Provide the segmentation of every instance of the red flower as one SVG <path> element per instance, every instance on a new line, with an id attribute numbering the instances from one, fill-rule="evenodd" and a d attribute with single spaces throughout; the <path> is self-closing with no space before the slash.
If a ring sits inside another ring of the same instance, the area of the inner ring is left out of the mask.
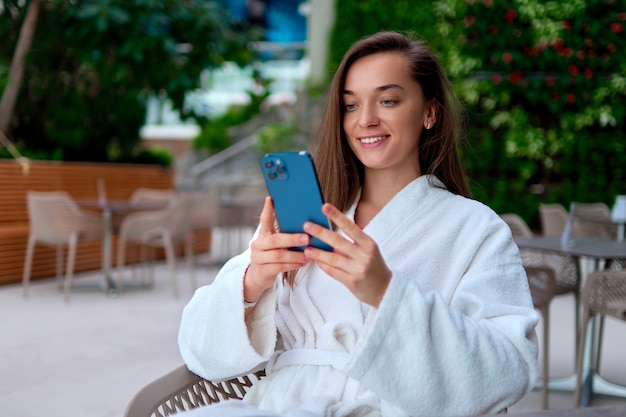
<path id="1" fill-rule="evenodd" d="M 532 56 L 533 54 L 533 49 L 529 47 L 524 47 L 524 54 L 527 56 Z"/>
<path id="2" fill-rule="evenodd" d="M 583 24 L 583 29 L 587 32 L 591 31 L 590 30 L 590 25 L 586 23 L 587 24 Z"/>
<path id="3" fill-rule="evenodd" d="M 555 85 L 555 81 L 554 77 L 552 77 L 548 76 L 546 79 L 546 85 L 550 87 L 553 87 Z"/>
<path id="4" fill-rule="evenodd" d="M 570 65 L 569 70 L 572 75 L 575 76 L 579 75 L 579 70 L 577 66 L 575 65 Z"/>
<path id="5" fill-rule="evenodd" d="M 567 93 L 566 99 L 568 103 L 573 104 L 576 102 L 576 98 L 574 94 L 570 93 L 568 95 Z"/>
<path id="6" fill-rule="evenodd" d="M 563 40 L 559 38 L 553 44 L 553 48 L 558 51 L 560 51 L 564 46 L 564 42 Z"/>
<path id="7" fill-rule="evenodd" d="M 626 12 L 622 12 L 618 14 L 619 19 L 623 21 L 626 20 Z"/>
<path id="8" fill-rule="evenodd" d="M 522 80 L 523 76 L 522 72 L 520 71 L 515 71 L 509 75 L 509 79 L 512 83 L 517 84 Z"/>
<path id="9" fill-rule="evenodd" d="M 493 35 L 497 35 L 499 31 L 498 27 L 494 26 L 490 26 L 489 29 L 490 34 Z"/>
<path id="10" fill-rule="evenodd" d="M 466 18 L 464 19 L 466 26 L 470 27 L 471 26 L 475 23 L 475 18 L 472 16 L 468 16 L 470 15 L 464 17 Z"/>
<path id="11" fill-rule="evenodd" d="M 582 60 L 585 59 L 586 55 L 584 51 L 583 50 L 579 50 L 577 53 L 577 55 L 578 59 Z"/>
<path id="12" fill-rule="evenodd" d="M 539 46 L 537 46 L 533 48 L 533 50 L 535 55 L 538 56 L 542 54 L 544 48 Z"/>
<path id="13" fill-rule="evenodd" d="M 559 94 L 556 92 L 552 92 L 551 95 L 552 100 L 554 101 L 558 101 L 559 97 Z"/>
<path id="14" fill-rule="evenodd" d="M 616 33 L 621 33 L 623 30 L 623 28 L 621 24 L 617 23 L 612 23 L 611 26 L 611 30 L 615 32 Z"/>
<path id="15" fill-rule="evenodd" d="M 507 11 L 504 16 L 504 19 L 507 24 L 509 24 L 513 23 L 513 22 L 517 16 L 517 12 L 515 10 L 511 9 Z"/>
<path id="16" fill-rule="evenodd" d="M 596 54 L 595 50 L 591 49 L 587 52 L 587 53 L 590 58 L 592 58 L 596 56 Z"/>
<path id="17" fill-rule="evenodd" d="M 501 75 L 498 73 L 496 73 L 491 76 L 491 78 L 493 83 L 496 84 L 496 85 L 501 83 L 502 79 Z"/>
<path id="18" fill-rule="evenodd" d="M 502 55 L 502 59 L 504 63 L 509 64 L 513 61 L 513 56 L 509 53 L 507 52 Z"/>
<path id="19" fill-rule="evenodd" d="M 608 49 L 611 53 L 615 53 L 617 49 L 617 48 L 615 44 L 610 44 L 608 45 Z"/>
<path id="20" fill-rule="evenodd" d="M 571 23 L 568 21 L 563 21 L 563 26 L 565 30 L 570 30 L 571 28 Z"/>
<path id="21" fill-rule="evenodd" d="M 592 70 L 589 68 L 588 68 L 584 70 L 584 74 L 585 78 L 589 79 L 593 77 L 593 70 Z"/>

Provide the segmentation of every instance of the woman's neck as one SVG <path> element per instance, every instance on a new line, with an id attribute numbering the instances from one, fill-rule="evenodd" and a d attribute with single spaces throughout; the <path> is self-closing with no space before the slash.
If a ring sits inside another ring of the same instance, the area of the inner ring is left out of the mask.
<path id="1" fill-rule="evenodd" d="M 366 173 L 360 197 L 355 212 L 355 223 L 362 228 L 366 226 L 393 197 L 407 185 L 420 175 L 413 175 L 402 177 L 395 177 L 387 175 L 369 175 Z"/>

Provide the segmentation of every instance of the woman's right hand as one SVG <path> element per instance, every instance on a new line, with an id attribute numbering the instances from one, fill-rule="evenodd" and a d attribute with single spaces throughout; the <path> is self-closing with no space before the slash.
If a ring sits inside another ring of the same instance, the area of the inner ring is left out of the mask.
<path id="1" fill-rule="evenodd" d="M 251 244 L 251 262 L 244 276 L 244 300 L 248 302 L 256 302 L 264 291 L 272 287 L 278 274 L 303 267 L 308 263 L 305 258 L 303 252 L 290 250 L 287 248 L 298 246 L 308 246 L 311 238 L 305 233 L 280 233 L 275 230 L 275 214 L 271 197 L 267 196 L 264 205 L 260 218 L 260 226 L 258 236 Z"/>

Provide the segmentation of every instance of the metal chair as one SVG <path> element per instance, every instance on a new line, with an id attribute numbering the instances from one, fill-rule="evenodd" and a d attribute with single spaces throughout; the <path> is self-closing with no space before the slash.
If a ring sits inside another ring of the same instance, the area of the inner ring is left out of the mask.
<path id="1" fill-rule="evenodd" d="M 29 190 L 26 197 L 29 217 L 30 228 L 24 266 L 22 283 L 24 297 L 27 297 L 35 248 L 37 244 L 52 246 L 56 247 L 57 254 L 56 263 L 57 279 L 61 280 L 63 264 L 62 256 L 64 247 L 68 248 L 66 271 L 63 281 L 63 289 L 65 300 L 69 302 L 73 276 L 77 245 L 87 240 L 101 239 L 103 232 L 103 225 L 101 216 L 87 214 L 80 209 L 69 194 L 63 191 L 43 192 Z"/>
<path id="2" fill-rule="evenodd" d="M 592 344 L 591 348 L 594 355 L 591 359 L 592 372 L 599 373 L 601 348 L 600 337 L 596 338 L 592 335 L 588 335 L 587 324 L 594 315 L 601 318 L 608 316 L 619 320 L 626 321 L 626 270 L 604 270 L 594 272 L 588 276 L 582 292 L 582 303 L 583 307 L 582 326 L 579 342 L 581 348 L 578 352 L 576 370 L 577 375 L 574 399 L 574 406 L 579 407 L 582 389 L 583 357 L 590 352 L 585 352 L 584 345 L 587 337 L 591 336 L 597 342 Z"/>
<path id="3" fill-rule="evenodd" d="M 123 272 L 125 260 L 125 251 L 127 242 L 133 242 L 141 245 L 144 255 L 146 247 L 160 247 L 164 248 L 175 297 L 179 297 L 178 283 L 176 277 L 175 245 L 184 243 L 188 267 L 191 272 L 192 288 L 196 289 L 193 254 L 193 242 L 191 237 L 192 199 L 190 195 L 180 195 L 175 199 L 164 209 L 160 210 L 140 211 L 127 215 L 121 223 L 118 241 L 118 254 L 117 258 L 118 272 L 118 283 L 120 290 L 123 290 Z"/>
<path id="4" fill-rule="evenodd" d="M 249 388 L 257 381 L 265 376 L 264 370 L 257 371 L 243 376 L 219 382 L 209 381 L 189 371 L 186 365 L 182 365 L 142 388 L 131 400 L 125 411 L 124 417 L 156 417 L 167 416 L 228 399 L 242 399 Z"/>

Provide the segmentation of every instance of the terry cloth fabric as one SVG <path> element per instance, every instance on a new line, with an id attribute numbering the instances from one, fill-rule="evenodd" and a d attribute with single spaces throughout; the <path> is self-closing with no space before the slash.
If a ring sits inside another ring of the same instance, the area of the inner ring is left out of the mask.
<path id="1" fill-rule="evenodd" d="M 226 263 L 211 285 L 199 289 L 184 310 L 179 335 L 180 352 L 190 370 L 208 379 L 225 379 L 266 365 L 267 377 L 255 384 L 243 400 L 245 404 L 287 417 L 310 415 L 334 417 L 355 416 L 463 416 L 495 413 L 515 403 L 534 386 L 537 376 L 537 342 L 534 329 L 539 317 L 533 308 L 526 276 L 509 228 L 491 209 L 476 201 L 453 195 L 435 178 L 422 176 L 405 187 L 371 221 L 363 230 L 376 241 L 393 276 L 378 310 L 360 302 L 340 283 L 325 274 L 314 263 L 300 269 L 293 289 L 277 278 L 274 288 L 265 292 L 246 322 L 243 305 L 243 274 L 250 261 L 250 249 Z M 356 202 L 346 214 L 353 219 Z"/>

